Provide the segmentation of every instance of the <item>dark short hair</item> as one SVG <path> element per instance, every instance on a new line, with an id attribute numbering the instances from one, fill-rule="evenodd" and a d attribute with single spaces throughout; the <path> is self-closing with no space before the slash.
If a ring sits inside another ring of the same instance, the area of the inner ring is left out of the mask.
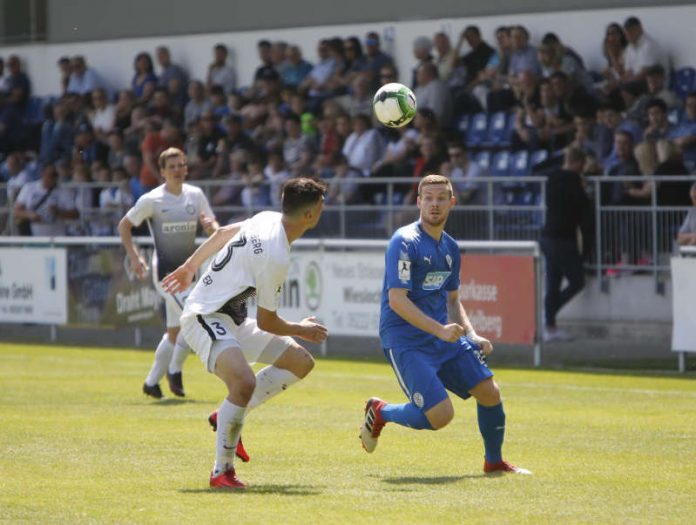
<path id="1" fill-rule="evenodd" d="M 574 147 L 568 147 L 565 153 L 565 158 L 566 162 L 580 162 L 584 163 L 586 159 L 587 155 L 585 151 L 580 148 Z"/>
<path id="2" fill-rule="evenodd" d="M 646 105 L 646 112 L 650 109 L 655 107 L 659 108 L 664 112 L 662 113 L 667 113 L 667 109 L 668 109 L 666 104 L 662 99 L 658 98 L 652 98 Z"/>
<path id="3" fill-rule="evenodd" d="M 327 187 L 325 183 L 321 181 L 309 178 L 301 177 L 288 180 L 283 187 L 282 196 L 282 212 L 286 215 L 293 215 L 309 206 L 314 205 L 322 199 L 326 193 Z"/>
<path id="4" fill-rule="evenodd" d="M 624 28 L 626 29 L 634 27 L 642 27 L 642 25 L 640 19 L 634 16 L 631 16 L 626 19 L 624 23 Z"/>
<path id="5" fill-rule="evenodd" d="M 478 36 L 480 36 L 480 30 L 478 26 L 474 25 L 470 25 L 465 28 L 464 32 L 467 33 L 472 33 Z"/>
<path id="6" fill-rule="evenodd" d="M 269 48 L 271 47 L 271 43 L 269 40 L 263 39 L 259 41 L 258 40 L 257 47 L 262 48 Z"/>
<path id="7" fill-rule="evenodd" d="M 649 76 L 656 76 L 665 77 L 665 70 L 663 66 L 659 64 L 654 64 L 656 65 L 649 66 L 646 70 L 646 75 Z"/>

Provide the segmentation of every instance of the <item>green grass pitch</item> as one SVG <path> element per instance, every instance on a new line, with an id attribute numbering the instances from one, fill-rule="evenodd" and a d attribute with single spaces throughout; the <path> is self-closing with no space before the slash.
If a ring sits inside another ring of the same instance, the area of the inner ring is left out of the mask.
<path id="1" fill-rule="evenodd" d="M 248 415 L 243 435 L 252 462 L 237 465 L 238 475 L 250 486 L 245 493 L 221 493 L 208 489 L 208 477 L 214 454 L 214 436 L 205 419 L 224 397 L 223 383 L 206 373 L 195 355 L 186 362 L 183 376 L 190 397 L 182 402 L 171 398 L 158 402 L 144 397 L 139 390 L 151 362 L 152 352 L 0 344 L 0 521 L 11 523 L 259 523 L 444 523 L 693 523 L 696 518 L 696 382 L 690 376 L 500 369 L 495 372 L 504 396 L 507 415 L 506 458 L 535 472 L 533 476 L 486 477 L 482 473 L 482 450 L 473 401 L 455 400 L 456 419 L 439 432 L 419 431 L 388 425 L 374 454 L 368 455 L 359 447 L 358 432 L 365 399 L 373 394 L 398 402 L 404 400 L 390 369 L 382 362 L 320 359 L 309 378 Z"/>

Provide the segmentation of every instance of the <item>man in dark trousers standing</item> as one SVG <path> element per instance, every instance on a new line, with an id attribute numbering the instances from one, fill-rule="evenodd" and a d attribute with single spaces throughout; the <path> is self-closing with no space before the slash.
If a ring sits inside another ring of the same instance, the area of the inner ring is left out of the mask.
<path id="1" fill-rule="evenodd" d="M 575 296 L 583 288 L 585 283 L 582 257 L 578 247 L 578 232 L 589 210 L 589 200 L 584 190 L 581 175 L 585 163 L 586 155 L 581 149 L 571 147 L 566 150 L 562 169 L 549 174 L 546 192 L 546 221 L 542 234 L 541 245 L 545 258 L 546 268 L 545 318 L 544 341 L 569 340 L 571 336 L 556 327 L 556 316 L 559 310 Z M 568 284 L 562 288 L 564 276 Z"/>

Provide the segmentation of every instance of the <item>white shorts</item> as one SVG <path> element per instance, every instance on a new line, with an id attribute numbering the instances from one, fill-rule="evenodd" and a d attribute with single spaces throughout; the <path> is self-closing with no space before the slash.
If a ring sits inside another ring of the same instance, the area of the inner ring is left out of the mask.
<path id="1" fill-rule="evenodd" d="M 158 280 L 154 279 L 154 285 L 158 293 L 163 299 L 165 303 L 166 321 L 166 328 L 175 328 L 180 326 L 180 319 L 186 299 L 193 289 L 195 281 L 185 290 L 179 293 L 173 294 L 168 293 L 162 288 L 161 284 Z"/>
<path id="2" fill-rule="evenodd" d="M 295 344 L 295 340 L 288 336 L 279 336 L 259 329 L 255 319 L 248 318 L 238 327 L 229 315 L 220 313 L 204 314 L 187 313 L 181 320 L 181 330 L 185 339 L 204 364 L 209 372 L 213 373 L 216 361 L 219 355 L 225 350 L 232 347 L 240 348 L 248 363 L 262 362 L 268 364 L 273 364 L 284 352 L 287 348 Z"/>

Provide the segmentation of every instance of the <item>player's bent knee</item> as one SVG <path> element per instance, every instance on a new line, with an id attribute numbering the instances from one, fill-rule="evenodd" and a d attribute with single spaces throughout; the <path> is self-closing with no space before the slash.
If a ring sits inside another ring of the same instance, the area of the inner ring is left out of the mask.
<path id="1" fill-rule="evenodd" d="M 448 425 L 454 417 L 454 409 L 451 400 L 447 399 L 426 412 L 425 414 L 433 430 L 438 430 Z"/>
<path id="2" fill-rule="evenodd" d="M 478 403 L 484 406 L 494 406 L 499 404 L 502 400 L 500 390 L 498 386 L 492 378 L 489 378 L 479 384 L 470 391 L 470 392 L 476 399 Z"/>
<path id="3" fill-rule="evenodd" d="M 315 363 L 314 359 L 308 350 L 298 344 L 297 346 L 289 346 L 282 355 L 278 358 L 274 364 L 277 367 L 291 372 L 299 378 L 301 379 L 307 376 L 314 367 Z"/>

